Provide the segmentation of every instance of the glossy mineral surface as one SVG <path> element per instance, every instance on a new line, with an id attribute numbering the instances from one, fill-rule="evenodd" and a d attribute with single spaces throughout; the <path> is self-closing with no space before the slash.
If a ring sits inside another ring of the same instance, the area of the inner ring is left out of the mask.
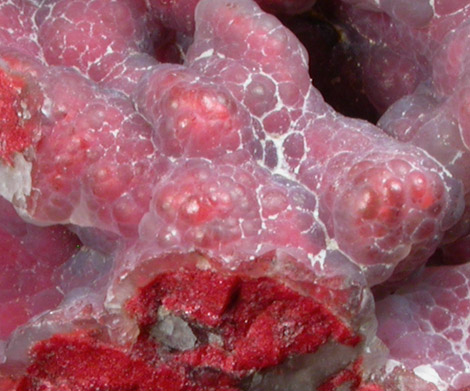
<path id="1" fill-rule="evenodd" d="M 369 391 L 462 391 L 470 386 L 470 346 L 468 340 L 468 272 L 465 265 L 449 266 L 467 262 L 470 225 L 467 168 L 469 113 L 467 83 L 468 2 L 376 1 L 192 0 L 7 0 L 0 4 L 0 326 L 0 390 L 36 391 L 149 390 L 208 391 L 216 390 Z M 377 125 L 337 113 L 333 107 L 371 119 L 385 112 Z"/>

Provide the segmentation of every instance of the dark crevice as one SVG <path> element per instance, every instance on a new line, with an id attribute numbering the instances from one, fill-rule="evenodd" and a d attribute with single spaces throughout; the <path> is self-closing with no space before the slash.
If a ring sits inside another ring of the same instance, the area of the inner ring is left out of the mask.
<path id="1" fill-rule="evenodd" d="M 356 58 L 355 50 L 349 39 L 350 31 L 335 18 L 335 2 L 327 1 L 319 1 L 311 11 L 300 15 L 292 16 L 280 16 L 281 22 L 292 31 L 307 49 L 309 56 L 309 72 L 314 85 L 320 92 L 328 104 L 345 116 L 364 119 L 373 123 L 378 122 L 379 114 L 366 96 L 362 79 L 362 71 L 359 63 Z"/>

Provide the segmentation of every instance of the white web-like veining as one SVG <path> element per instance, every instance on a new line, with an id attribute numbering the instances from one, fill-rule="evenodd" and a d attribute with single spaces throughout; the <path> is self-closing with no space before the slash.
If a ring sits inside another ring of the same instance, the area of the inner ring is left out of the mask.
<path id="1" fill-rule="evenodd" d="M 385 335 L 387 339 L 392 338 L 391 347 L 392 356 L 387 366 L 387 373 L 392 374 L 394 367 L 403 367 L 414 372 L 418 376 L 424 380 L 436 385 L 440 389 L 446 389 L 450 386 L 459 389 L 468 385 L 468 373 L 470 373 L 470 358 L 468 354 L 468 346 L 470 339 L 470 291 L 467 286 L 470 275 L 469 264 L 452 267 L 442 268 L 431 268 L 405 286 L 395 297 L 390 297 L 378 302 L 379 318 L 379 335 Z M 423 348 L 420 354 L 406 354 L 410 341 L 406 335 L 411 335 Z"/>
<path id="2" fill-rule="evenodd" d="M 279 81 L 276 77 L 275 72 L 271 73 L 265 70 L 262 65 L 255 62 L 249 70 L 247 79 L 241 85 L 241 89 L 246 92 L 255 75 L 263 77 L 275 86 L 273 97 L 275 105 L 258 116 L 251 113 L 253 124 L 261 124 L 264 139 L 260 141 L 264 155 L 252 163 L 271 172 L 272 178 L 288 180 L 294 183 L 313 197 L 315 201 L 315 208 L 307 210 L 299 206 L 299 212 L 313 214 L 314 220 L 311 226 L 303 229 L 300 233 L 307 235 L 310 230 L 318 226 L 324 237 L 323 247 L 315 254 L 307 254 L 313 270 L 318 264 L 323 269 L 329 253 L 336 252 L 343 255 L 344 259 L 352 261 L 353 257 L 343 250 L 334 235 L 334 231 L 322 217 L 320 209 L 322 204 L 321 195 L 322 190 L 320 181 L 310 185 L 300 183 L 301 166 L 308 163 L 311 150 L 307 144 L 306 137 L 303 137 L 304 154 L 294 168 L 290 164 L 284 152 L 285 143 L 289 136 L 304 132 L 303 125 L 313 129 L 323 121 L 331 121 L 332 127 L 336 125 L 345 127 L 352 134 L 359 136 L 364 132 L 373 140 L 371 149 L 375 148 L 374 141 L 377 145 L 378 154 L 384 150 L 382 144 L 392 143 L 387 137 L 373 136 L 373 132 L 378 131 L 364 125 L 364 130 L 361 123 L 350 121 L 330 111 L 312 87 L 300 93 L 300 98 L 303 102 L 289 106 L 282 101 Z M 32 164 L 27 162 L 20 154 L 15 161 L 15 169 L 11 170 L 6 167 L 0 167 L 0 178 L 5 178 L 3 187 L 0 187 L 1 194 L 11 201 L 26 205 L 26 199 L 31 191 L 31 174 Z M 111 202 L 104 202 L 101 208 L 92 210 L 90 206 L 97 200 L 90 196 L 91 191 L 84 187 L 79 194 L 79 198 L 75 205 L 72 214 L 62 223 L 72 223 L 84 227 L 95 226 L 104 229 L 108 228 L 119 233 L 117 225 L 112 226 L 104 220 L 107 214 L 104 214 L 103 222 L 98 214 L 113 206 Z M 194 235 L 192 243 L 183 242 L 180 238 L 175 238 L 183 232 L 168 223 L 169 229 L 162 240 L 168 244 L 164 249 L 197 250 L 199 242 L 203 239 L 206 227 L 202 225 L 193 230 Z M 210 74 L 210 62 L 214 60 L 225 61 L 229 57 L 214 48 L 205 48 L 192 59 L 189 66 L 203 73 L 207 70 Z M 288 129 L 281 133 L 267 132 L 263 124 L 268 117 L 284 109 L 287 111 L 290 121 Z M 119 129 L 112 129 L 110 133 L 114 143 L 102 152 L 103 157 L 119 157 L 127 146 L 125 142 L 118 144 L 124 137 Z M 425 161 L 428 166 L 425 171 L 437 174 L 441 179 L 450 176 L 448 171 L 442 167 L 427 153 L 416 152 L 411 154 L 413 158 L 417 156 Z M 243 217 L 236 218 L 228 218 L 218 223 L 221 227 L 225 222 L 232 226 L 236 226 L 240 232 L 241 242 L 249 239 L 252 234 L 248 232 L 245 225 L 247 219 Z M 322 168 L 322 164 L 326 165 L 343 154 L 357 155 L 357 160 L 351 159 L 354 164 L 361 158 L 369 156 L 366 151 L 349 150 L 346 146 L 345 150 L 336 151 L 330 154 L 325 163 L 318 163 L 315 169 Z M 295 41 L 296 46 L 291 46 L 288 51 L 290 56 L 299 62 L 303 71 L 307 72 L 308 59 L 304 48 Z M 272 34 L 277 36 L 284 32 L 283 27 L 272 19 L 266 20 L 264 34 L 268 35 Z M 282 211 L 265 219 L 260 216 L 261 226 L 255 234 L 260 235 L 267 230 L 268 223 L 275 221 L 281 216 Z M 197 201 L 193 201 L 186 206 L 184 212 L 189 215 L 196 215 L 201 208 Z M 42 108 L 42 113 L 46 119 L 50 119 L 52 108 L 52 98 L 45 102 Z M 266 161 L 268 144 L 273 145 L 277 156 L 276 163 Z M 236 259 L 240 249 L 233 250 L 234 246 L 230 248 L 232 252 L 225 256 L 224 260 L 230 266 Z M 109 291 L 108 301 L 109 307 L 117 312 L 122 311 L 121 307 L 114 302 L 114 291 Z M 336 133 L 337 129 L 331 129 L 332 140 L 322 140 L 325 144 L 347 136 L 347 132 Z M 146 218 L 159 217 L 158 213 L 151 209 L 138 224 L 141 236 L 145 224 L 141 222 Z M 264 243 L 258 242 L 250 259 L 254 259 L 255 255 L 262 255 Z M 260 195 L 262 184 L 255 189 L 257 206 L 261 206 L 263 202 Z M 265 15 L 257 9 L 256 13 L 250 16 L 255 23 Z M 266 92 L 261 86 L 253 91 L 261 100 Z M 430 378 L 434 374 L 424 367 L 416 371 Z M 184 156 L 180 159 L 171 156 L 167 158 L 171 164 L 175 165 L 184 160 Z M 129 163 L 137 177 L 139 171 L 135 161 L 122 163 Z M 100 130 L 96 133 L 104 132 L 103 128 L 112 127 L 108 121 L 102 121 Z M 112 102 L 113 94 L 107 95 L 103 93 L 102 99 L 108 103 Z M 410 162 L 411 169 L 421 170 L 420 162 Z M 293 201 L 283 212 L 292 212 L 297 206 Z M 150 180 L 146 188 L 156 187 L 161 179 L 159 176 L 153 184 Z M 104 55 L 109 55 L 113 54 L 112 46 L 107 46 Z M 244 58 L 234 59 L 233 63 L 239 62 L 243 68 Z M 129 115 L 123 115 L 122 126 L 129 120 Z M 214 85 L 221 81 L 218 75 L 214 75 Z M 149 161 L 156 156 L 153 152 L 146 156 Z M 451 185 L 443 180 L 443 186 L 450 190 Z M 145 69 L 149 72 L 159 68 L 150 66 Z M 247 111 L 251 110 L 250 105 L 242 103 Z M 374 238 L 373 245 L 380 247 L 378 240 Z M 245 39 L 253 39 L 256 34 L 254 32 Z M 218 253 L 223 246 L 213 250 L 214 255 Z M 152 138 L 153 151 L 157 150 L 156 144 Z M 136 139 L 142 141 L 145 136 L 137 135 Z M 247 1 L 239 1 L 243 5 L 252 5 Z M 274 39 L 276 45 L 284 43 L 281 38 L 278 42 Z M 194 81 L 195 85 L 202 80 L 202 76 Z M 91 65 L 97 65 L 93 63 L 88 65 L 84 71 L 88 71 Z M 206 163 L 211 166 L 211 159 L 205 159 Z M 361 266 L 366 274 L 369 267 Z M 293 79 L 289 82 L 294 83 L 296 75 L 291 75 Z M 164 180 L 171 182 L 172 178 L 164 177 Z M 284 39 L 292 39 L 292 36 L 286 35 Z M 244 146 L 240 146 L 237 151 L 243 151 Z M 215 2 L 203 1 L 203 3 L 216 4 Z M 133 79 L 125 75 L 129 83 Z M 303 114 L 299 117 L 295 117 L 299 111 Z M 129 196 L 127 190 L 121 196 Z M 341 174 L 337 178 L 339 183 L 342 179 Z M 217 6 L 223 7 L 223 2 L 219 2 Z M 256 47 L 249 47 L 248 50 L 256 50 Z M 111 171 L 110 178 L 117 174 Z M 267 55 L 263 47 L 260 52 Z M 345 174 L 349 167 L 343 167 Z M 106 172 L 102 171 L 101 176 L 105 177 Z M 115 71 L 121 64 L 110 70 Z M 82 110 L 86 110 L 89 108 L 87 104 Z M 276 244 L 268 243 L 271 248 Z M 124 279 L 125 275 L 121 275 L 119 279 Z M 384 162 L 378 159 L 379 165 Z M 321 107 L 317 112 L 314 108 Z M 328 173 L 326 172 L 322 174 L 326 177 Z M 104 183 L 108 178 L 102 178 Z M 197 63 L 202 64 L 198 69 Z M 413 244 L 406 243 L 407 247 Z M 162 220 L 162 225 L 167 223 Z M 172 247 L 172 242 L 177 244 Z M 309 117 L 306 121 L 304 117 Z M 384 166 L 388 168 L 386 162 Z M 129 265 L 133 263 L 129 260 Z M 280 62 L 284 61 L 281 57 Z M 148 232 L 152 231 L 149 227 Z"/>

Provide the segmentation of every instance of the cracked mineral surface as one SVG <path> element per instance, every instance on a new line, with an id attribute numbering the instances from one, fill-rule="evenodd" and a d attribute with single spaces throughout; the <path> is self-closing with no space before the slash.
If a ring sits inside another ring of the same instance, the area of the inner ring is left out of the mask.
<path id="1" fill-rule="evenodd" d="M 0 10 L 0 391 L 125 391 L 241 391 L 464 391 L 470 386 L 469 297 L 470 178 L 467 173 L 470 117 L 468 1 L 349 0 L 342 1 L 280 0 L 4 0 Z"/>

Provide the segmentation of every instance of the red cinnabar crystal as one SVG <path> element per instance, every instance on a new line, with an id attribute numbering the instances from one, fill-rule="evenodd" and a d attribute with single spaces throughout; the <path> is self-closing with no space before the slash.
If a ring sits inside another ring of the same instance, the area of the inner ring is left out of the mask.
<path id="1" fill-rule="evenodd" d="M 28 369 L 28 374 L 21 380 L 16 391 L 40 391 L 44 390 L 59 391 L 86 391 L 105 390 L 122 391 L 126 390 L 145 391 L 178 391 L 182 389 L 182 378 L 177 373 L 163 365 L 153 368 L 144 361 L 131 358 L 120 350 L 100 342 L 91 336 L 85 335 L 74 335 L 70 336 L 56 336 L 51 339 L 38 343 L 32 351 L 34 362 Z"/>
<path id="2" fill-rule="evenodd" d="M 6 71 L 0 68 L 0 158 L 11 164 L 14 152 L 22 152 L 32 143 L 30 130 L 25 127 L 25 122 L 27 122 L 29 114 L 26 108 L 21 106 L 21 89 L 25 86 L 25 82 L 18 78 L 8 75 Z"/>
<path id="3" fill-rule="evenodd" d="M 33 362 L 17 387 L 17 391 L 41 391 L 49 384 L 48 390 L 92 391 L 97 389 L 146 391 L 151 390 L 174 391 L 237 390 L 241 388 L 245 378 L 250 377 L 255 371 L 266 370 L 281 364 L 291 357 L 315 353 L 324 344 L 337 344 L 355 348 L 362 339 L 353 333 L 336 317 L 319 303 L 270 278 L 256 278 L 193 268 L 183 268 L 175 272 L 161 274 L 127 303 L 127 311 L 139 323 L 140 335 L 134 345 L 125 349 L 103 341 L 98 333 L 83 332 L 53 337 L 36 345 L 32 351 Z M 361 380 L 359 368 L 342 370 L 318 389 L 329 391 L 346 382 L 358 385 Z"/>

